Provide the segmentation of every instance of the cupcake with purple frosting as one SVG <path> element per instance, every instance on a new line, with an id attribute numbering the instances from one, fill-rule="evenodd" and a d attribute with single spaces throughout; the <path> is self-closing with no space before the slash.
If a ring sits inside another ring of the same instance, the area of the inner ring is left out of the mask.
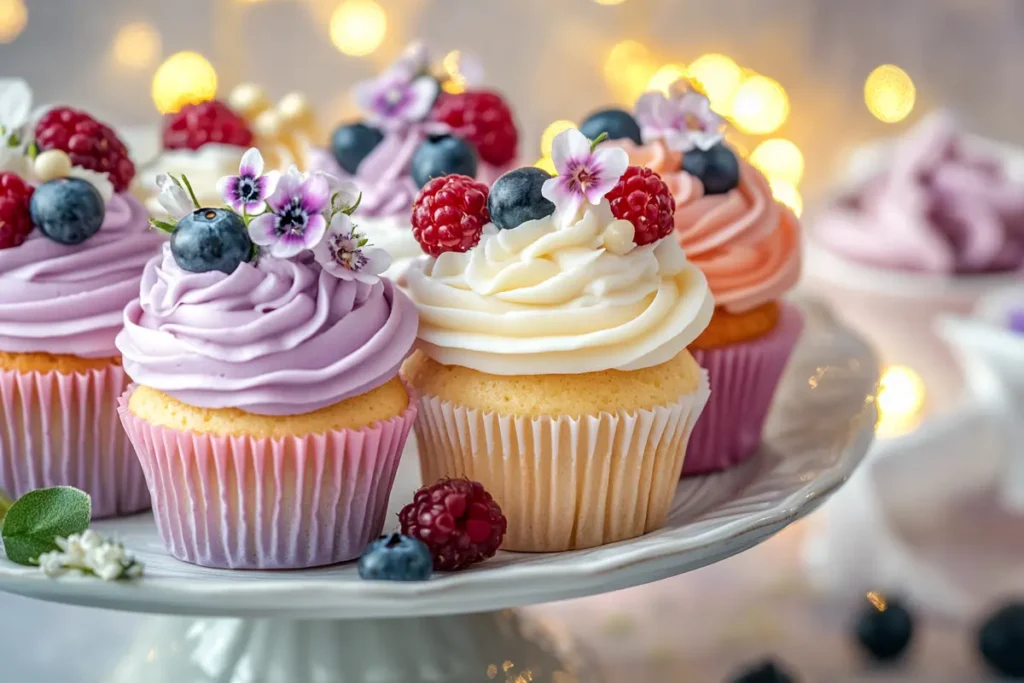
<path id="1" fill-rule="evenodd" d="M 314 150 L 310 156 L 310 169 L 354 181 L 362 193 L 360 209 L 361 227 L 373 242 L 390 253 L 394 264 L 384 275 L 399 282 L 413 263 L 425 258 L 411 231 L 411 209 L 418 192 L 431 178 L 454 174 L 469 176 L 489 185 L 518 163 L 518 133 L 510 106 L 498 92 L 465 87 L 478 79 L 472 64 L 466 64 L 455 75 L 431 68 L 429 56 L 422 45 L 413 45 L 379 77 L 356 85 L 354 96 L 364 116 L 361 120 L 345 123 L 332 132 L 330 148 Z"/>
<path id="2" fill-rule="evenodd" d="M 0 81 L 0 406 L 0 488 L 17 497 L 35 488 L 70 485 L 91 494 L 94 518 L 130 514 L 149 508 L 149 498 L 142 471 L 116 417 L 117 398 L 128 384 L 114 340 L 121 327 L 121 310 L 137 293 L 139 278 L 147 261 L 165 239 L 149 229 L 146 211 L 126 191 L 135 171 L 124 144 L 110 128 L 81 111 L 63 107 L 50 109 L 30 124 L 31 93 L 24 81 Z"/>
<path id="3" fill-rule="evenodd" d="M 397 374 L 416 337 L 418 317 L 413 304 L 389 280 L 378 277 L 391 263 L 386 253 L 371 246 L 350 217 L 359 197 L 351 185 L 320 173 L 262 174 L 262 159 L 255 149 L 244 156 L 239 175 L 220 182 L 227 208 L 197 206 L 185 178 L 161 177 L 161 202 L 177 223 L 153 222 L 172 233 L 170 242 L 146 265 L 137 298 L 124 310 L 124 329 L 117 339 L 126 371 L 135 383 L 121 398 L 120 416 L 145 471 L 161 535 L 172 556 L 204 566 L 239 569 L 306 568 L 351 560 L 380 532 L 397 466 L 416 413 L 416 402 Z"/>
<path id="4" fill-rule="evenodd" d="M 895 143 L 864 149 L 852 162 L 852 176 L 833 202 L 809 221 L 806 273 L 814 287 L 835 302 L 838 311 L 865 332 L 879 350 L 884 363 L 909 366 L 923 378 L 931 407 L 949 405 L 962 388 L 962 376 L 947 346 L 932 332 L 936 316 L 942 313 L 968 314 L 982 295 L 1020 278 L 1024 264 L 1024 156 L 1006 147 L 964 132 L 953 117 L 941 111 L 926 118 Z"/>

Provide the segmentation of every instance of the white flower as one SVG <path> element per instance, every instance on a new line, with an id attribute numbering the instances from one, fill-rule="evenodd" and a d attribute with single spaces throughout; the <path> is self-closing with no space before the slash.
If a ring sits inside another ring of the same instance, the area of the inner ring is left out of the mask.
<path id="1" fill-rule="evenodd" d="M 105 581 L 111 581 L 119 579 L 124 575 L 124 567 L 119 563 L 108 563 L 92 567 L 94 574 L 99 578 Z"/>
<path id="2" fill-rule="evenodd" d="M 106 542 L 103 536 L 97 532 L 91 529 L 87 529 L 81 536 L 80 542 L 83 548 L 90 550 L 101 547 Z"/>
<path id="3" fill-rule="evenodd" d="M 628 167 L 629 162 L 627 153 L 622 149 L 611 147 L 595 148 L 593 143 L 582 133 L 575 129 L 567 129 L 555 138 L 552 148 L 552 160 L 558 172 L 557 176 L 544 182 L 542 189 L 543 197 L 554 203 L 560 222 L 572 221 L 585 202 L 597 206 L 604 196 L 614 188 Z"/>
<path id="4" fill-rule="evenodd" d="M 39 556 L 38 561 L 41 569 L 47 577 L 54 578 L 60 577 L 68 571 L 66 565 L 65 556 L 62 552 L 53 551 L 55 552 L 44 553 Z"/>
<path id="5" fill-rule="evenodd" d="M 191 213 L 197 209 L 188 192 L 178 180 L 166 174 L 161 174 L 156 177 L 156 182 L 159 192 L 157 200 L 167 213 L 176 221 Z"/>
<path id="6" fill-rule="evenodd" d="M 367 240 L 357 232 L 350 217 L 342 212 L 333 217 L 324 239 L 313 248 L 314 257 L 326 272 L 340 279 L 357 281 L 368 284 L 373 284 L 379 280 L 379 275 L 387 270 L 391 264 L 391 256 L 384 250 L 367 246 Z"/>
<path id="7" fill-rule="evenodd" d="M 360 200 L 361 194 L 357 187 L 353 182 L 340 179 L 333 175 L 317 171 L 317 175 L 320 175 L 327 181 L 331 194 L 332 201 L 331 208 L 332 213 L 345 212 L 351 214 L 352 207 L 356 206 Z"/>
<path id="8" fill-rule="evenodd" d="M 27 83 L 20 79 L 0 79 L 0 126 L 3 130 L 3 143 L 11 134 L 18 133 L 29 120 L 32 110 L 32 93 Z"/>
<path id="9" fill-rule="evenodd" d="M 106 581 L 141 577 L 144 567 L 126 552 L 122 545 L 107 539 L 93 530 L 86 530 L 82 535 L 74 534 L 66 538 L 56 537 L 55 542 L 60 550 L 42 554 L 38 560 L 39 567 L 48 577 L 56 578 L 69 573 L 82 576 L 92 575 Z"/>

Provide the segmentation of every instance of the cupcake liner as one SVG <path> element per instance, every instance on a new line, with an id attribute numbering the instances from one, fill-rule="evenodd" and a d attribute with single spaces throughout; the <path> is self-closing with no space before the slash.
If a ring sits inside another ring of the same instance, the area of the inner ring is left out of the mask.
<path id="1" fill-rule="evenodd" d="M 117 412 L 118 398 L 128 384 L 123 368 L 111 362 L 108 367 L 75 373 L 0 371 L 0 488 L 16 497 L 34 489 L 58 486 L 73 486 L 91 494 L 93 518 L 132 514 L 150 508 L 150 500 L 143 473 L 128 439 L 120 425 Z"/>
<path id="2" fill-rule="evenodd" d="M 410 405 L 401 414 L 358 430 L 337 430 L 303 436 L 273 439 L 244 436 L 230 437 L 179 431 L 155 425 L 132 414 L 127 405 L 134 386 L 121 395 L 118 409 L 124 426 L 139 455 L 153 500 L 156 524 L 167 549 L 174 558 L 202 566 L 229 569 L 296 569 L 335 564 L 357 558 L 368 543 L 380 535 L 384 524 L 388 500 L 403 449 L 417 412 L 416 394 L 409 387 Z"/>
<path id="3" fill-rule="evenodd" d="M 783 303 L 779 324 L 767 335 L 759 339 L 712 349 L 692 349 L 693 357 L 709 373 L 711 393 L 707 408 L 696 426 L 688 448 L 683 475 L 693 475 L 719 471 L 737 464 L 752 456 L 760 443 L 762 432 L 777 385 L 803 328 L 802 314 L 796 307 Z"/>
<path id="4" fill-rule="evenodd" d="M 430 396 L 422 397 L 416 430 L 424 482 L 428 484 L 446 477 L 464 477 L 481 482 L 500 505 L 509 522 L 503 548 L 511 551 L 550 552 L 592 547 L 637 537 L 662 525 L 671 506 L 692 427 L 705 406 L 709 392 L 706 374 L 702 372 L 700 389 L 671 404 L 647 410 L 590 415 L 579 418 L 567 416 L 543 417 L 513 416 L 481 411 Z"/>

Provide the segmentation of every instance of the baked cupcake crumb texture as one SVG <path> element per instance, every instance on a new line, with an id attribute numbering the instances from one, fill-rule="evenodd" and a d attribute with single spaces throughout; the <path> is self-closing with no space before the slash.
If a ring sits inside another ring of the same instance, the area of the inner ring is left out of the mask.
<path id="1" fill-rule="evenodd" d="M 120 356 L 107 358 L 87 358 L 66 354 L 54 354 L 42 352 L 18 353 L 12 353 L 0 351 L 0 370 L 13 371 L 24 373 L 32 372 L 47 373 L 52 371 L 65 375 L 70 374 L 83 373 L 93 370 L 100 370 L 113 366 L 121 366 L 121 360 Z"/>
<path id="2" fill-rule="evenodd" d="M 725 309 L 718 308 L 704 332 L 692 343 L 690 348 L 699 349 L 712 349 L 753 340 L 765 336 L 775 329 L 779 321 L 781 306 L 776 300 L 761 305 L 752 310 L 740 313 L 732 313 Z"/>

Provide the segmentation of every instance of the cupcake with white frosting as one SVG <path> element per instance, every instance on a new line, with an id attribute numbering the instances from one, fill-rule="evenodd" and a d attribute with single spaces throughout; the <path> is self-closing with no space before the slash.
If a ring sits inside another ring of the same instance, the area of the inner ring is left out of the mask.
<path id="1" fill-rule="evenodd" d="M 691 431 L 709 396 L 707 377 L 686 348 L 708 325 L 714 306 L 706 278 L 671 237 L 674 203 L 667 187 L 653 171 L 628 166 L 623 150 L 599 149 L 573 129 L 556 139 L 553 158 L 561 174 L 554 178 L 537 168 L 519 169 L 499 179 L 491 190 L 460 175 L 435 180 L 425 186 L 413 209 L 413 231 L 432 259 L 409 270 L 406 287 L 421 316 L 417 351 L 402 371 L 423 398 L 416 427 L 425 482 L 447 477 L 467 477 L 480 482 L 494 495 L 508 519 L 507 550 L 558 551 L 591 547 L 635 537 L 659 527 L 668 514 Z"/>

